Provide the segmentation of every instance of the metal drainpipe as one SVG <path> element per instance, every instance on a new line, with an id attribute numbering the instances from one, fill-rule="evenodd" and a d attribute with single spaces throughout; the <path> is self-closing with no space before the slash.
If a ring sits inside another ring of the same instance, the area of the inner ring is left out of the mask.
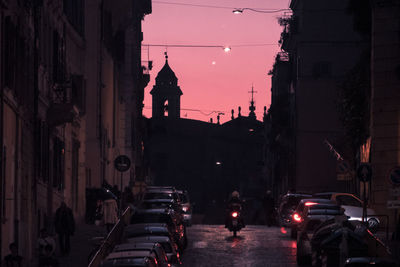
<path id="1" fill-rule="evenodd" d="M 103 141 L 102 118 L 102 95 L 103 83 L 102 78 L 103 72 L 102 74 L 103 53 L 102 55 L 103 43 L 104 39 L 103 32 L 104 23 L 103 22 L 104 16 L 103 11 L 104 13 L 104 2 L 105 1 L 101 0 L 100 5 L 100 32 L 99 55 L 99 72 L 98 83 L 99 81 L 98 88 L 98 131 L 99 141 L 100 157 L 101 167 L 100 172 L 102 181 L 101 182 L 101 187 L 102 185 L 106 179 L 105 168 L 105 164 L 103 146 Z"/>
<path id="2" fill-rule="evenodd" d="M 33 209 L 32 215 L 36 214 L 37 210 L 37 182 L 38 168 L 37 163 L 38 165 L 37 155 L 38 149 L 37 145 L 38 135 L 38 97 L 39 93 L 38 82 L 38 49 L 37 45 L 38 37 L 38 9 L 40 5 L 41 0 L 35 0 L 33 6 L 33 20 L 34 24 L 33 51 L 34 55 L 33 64 L 33 73 L 34 83 L 33 87 L 34 91 L 33 108 L 33 118 L 34 134 L 33 139 L 34 143 L 33 148 L 33 182 L 32 186 L 33 190 Z M 34 230 L 38 228 L 36 227 Z"/>
<path id="3" fill-rule="evenodd" d="M 3 176 L 3 127 L 3 111 L 4 107 L 3 96 L 3 77 L 0 72 L 0 260 L 2 259 L 2 242 L 3 210 L 3 181 L 4 177 Z M 3 12 L 1 12 L 0 15 L 0 24 L 1 34 L 2 36 L 4 31 L 3 22 Z M 1 55 L 4 55 L 3 51 L 4 47 L 2 45 L 1 47 Z M 3 61 L 2 59 L 0 55 L 0 60 L 1 64 Z M 1 37 L 0 38 L 1 44 L 3 40 Z M 0 68 L 4 67 L 2 63 Z M 0 266 L 2 265 L 0 261 Z"/>

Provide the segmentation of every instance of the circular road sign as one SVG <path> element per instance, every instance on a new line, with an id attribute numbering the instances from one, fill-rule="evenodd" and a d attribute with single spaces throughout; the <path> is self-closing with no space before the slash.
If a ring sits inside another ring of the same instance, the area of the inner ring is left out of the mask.
<path id="1" fill-rule="evenodd" d="M 131 163 L 130 158 L 125 155 L 120 155 L 115 159 L 114 164 L 115 167 L 118 171 L 123 172 L 127 171 L 130 167 Z"/>
<path id="2" fill-rule="evenodd" d="M 396 167 L 394 168 L 390 171 L 389 178 L 393 185 L 398 186 L 400 186 L 400 167 Z"/>
<path id="3" fill-rule="evenodd" d="M 363 163 L 358 167 L 357 172 L 357 177 L 358 177 L 360 181 L 365 182 L 369 182 L 371 180 L 372 174 L 372 170 L 369 164 Z"/>

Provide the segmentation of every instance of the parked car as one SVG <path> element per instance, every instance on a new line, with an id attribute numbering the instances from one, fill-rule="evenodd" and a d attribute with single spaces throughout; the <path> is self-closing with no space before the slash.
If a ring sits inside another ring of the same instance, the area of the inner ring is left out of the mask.
<path id="1" fill-rule="evenodd" d="M 138 211 L 132 215 L 131 220 L 131 224 L 148 223 L 164 223 L 168 225 L 168 228 L 174 237 L 175 240 L 180 240 L 178 243 L 182 251 L 185 248 L 187 244 L 186 228 L 179 214 L 175 213 L 169 209 L 143 209 Z"/>
<path id="2" fill-rule="evenodd" d="M 333 204 L 334 202 L 328 199 L 316 198 L 307 198 L 301 200 L 295 210 L 292 216 L 292 220 L 290 224 L 291 232 L 291 238 L 297 238 L 297 236 L 298 226 L 303 219 L 302 216 L 304 216 L 303 213 L 306 207 L 312 205 L 325 203 L 326 204 Z"/>
<path id="3" fill-rule="evenodd" d="M 163 209 L 168 208 L 173 210 L 178 213 L 183 213 L 181 205 L 176 203 L 175 200 L 171 199 L 146 199 L 142 201 L 139 208 L 142 209 Z M 183 215 L 182 218 L 183 220 Z"/>
<path id="4" fill-rule="evenodd" d="M 168 262 L 172 264 L 179 264 L 181 263 L 180 254 L 178 250 L 177 244 L 170 238 L 166 236 L 160 236 L 152 235 L 150 236 L 144 236 L 129 238 L 127 243 L 160 243 L 162 246 L 168 258 Z"/>
<path id="5" fill-rule="evenodd" d="M 108 255 L 106 259 L 102 262 L 101 267 L 109 267 L 114 266 L 118 267 L 122 266 L 155 267 L 159 267 L 156 259 L 154 253 L 147 251 L 126 251 L 122 252 L 113 252 Z"/>
<path id="6" fill-rule="evenodd" d="M 310 241 L 314 232 L 317 228 L 322 223 L 335 217 L 339 215 L 343 215 L 343 209 L 336 204 L 317 204 L 306 206 L 303 212 L 302 217 L 302 221 L 298 224 L 297 246 L 297 252 L 296 257 L 298 265 L 303 265 L 311 263 L 312 250 Z"/>
<path id="7" fill-rule="evenodd" d="M 113 248 L 113 252 L 134 251 L 148 251 L 153 253 L 160 267 L 167 267 L 171 266 L 168 263 L 168 258 L 161 244 L 157 243 L 125 243 L 117 245 Z"/>
<path id="8" fill-rule="evenodd" d="M 188 192 L 185 190 L 177 190 L 177 192 L 179 195 L 181 208 L 183 212 L 183 220 L 187 227 L 192 225 L 192 213 L 193 209 L 192 205 L 190 201 Z"/>
<path id="9" fill-rule="evenodd" d="M 288 227 L 291 225 L 292 220 L 292 216 L 299 202 L 303 199 L 313 197 L 309 194 L 296 194 L 288 193 L 281 198 L 278 209 L 278 221 L 281 226 Z"/>
<path id="10" fill-rule="evenodd" d="M 363 211 L 363 201 L 353 194 L 346 193 L 330 192 L 324 193 L 317 193 L 313 195 L 316 197 L 329 199 L 336 202 L 339 205 L 345 209 L 344 214 L 349 217 L 349 221 L 350 220 L 362 221 Z M 367 220 L 369 225 L 369 229 L 374 232 L 378 230 L 380 222 L 379 218 L 375 216 L 376 212 L 371 208 L 367 208 Z"/>
<path id="11" fill-rule="evenodd" d="M 167 189 L 152 189 L 146 191 L 143 197 L 143 200 L 156 199 L 172 199 L 177 203 L 179 204 L 180 200 L 179 198 L 179 194 L 175 191 L 177 190 Z"/>
<path id="12" fill-rule="evenodd" d="M 178 246 L 181 252 L 184 250 L 186 244 L 185 243 L 184 235 L 174 234 L 174 232 L 171 233 L 166 224 L 154 223 L 150 223 L 152 224 L 132 224 L 125 227 L 123 235 L 123 240 L 126 240 L 133 237 L 146 236 L 150 235 L 167 236 L 171 238 Z"/>

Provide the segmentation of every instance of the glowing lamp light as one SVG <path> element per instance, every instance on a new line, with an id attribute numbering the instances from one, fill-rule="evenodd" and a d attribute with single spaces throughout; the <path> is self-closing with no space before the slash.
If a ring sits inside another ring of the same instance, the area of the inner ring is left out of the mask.
<path id="1" fill-rule="evenodd" d="M 214 164 L 219 165 L 223 164 L 219 161 L 218 161 Z"/>
<path id="2" fill-rule="evenodd" d="M 243 9 L 234 9 L 232 12 L 235 14 L 239 14 L 243 13 Z"/>
<path id="3" fill-rule="evenodd" d="M 236 218 L 237 216 L 238 218 L 238 213 L 237 212 L 233 212 L 232 215 L 232 217 Z"/>
<path id="4" fill-rule="evenodd" d="M 227 46 L 226 45 L 223 49 L 225 53 L 226 52 L 227 53 L 231 51 L 231 48 Z"/>
<path id="5" fill-rule="evenodd" d="M 293 218 L 296 222 L 300 222 L 301 220 L 301 216 L 299 214 L 295 213 L 293 216 Z"/>
<path id="6" fill-rule="evenodd" d="M 316 205 L 319 203 L 313 202 L 307 202 L 306 201 L 305 206 L 311 206 Z"/>

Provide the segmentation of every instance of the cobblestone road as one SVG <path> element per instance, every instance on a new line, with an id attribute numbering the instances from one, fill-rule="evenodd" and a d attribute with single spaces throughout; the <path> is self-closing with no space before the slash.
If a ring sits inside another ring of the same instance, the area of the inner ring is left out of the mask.
<path id="1" fill-rule="evenodd" d="M 223 225 L 194 225 L 188 229 L 189 245 L 183 257 L 183 267 L 211 267 L 215 266 L 250 267 L 292 267 L 296 266 L 296 242 L 290 239 L 289 234 L 277 227 L 255 226 L 248 226 L 238 233 L 238 237 L 233 238 L 232 233 L 225 229 Z"/>

